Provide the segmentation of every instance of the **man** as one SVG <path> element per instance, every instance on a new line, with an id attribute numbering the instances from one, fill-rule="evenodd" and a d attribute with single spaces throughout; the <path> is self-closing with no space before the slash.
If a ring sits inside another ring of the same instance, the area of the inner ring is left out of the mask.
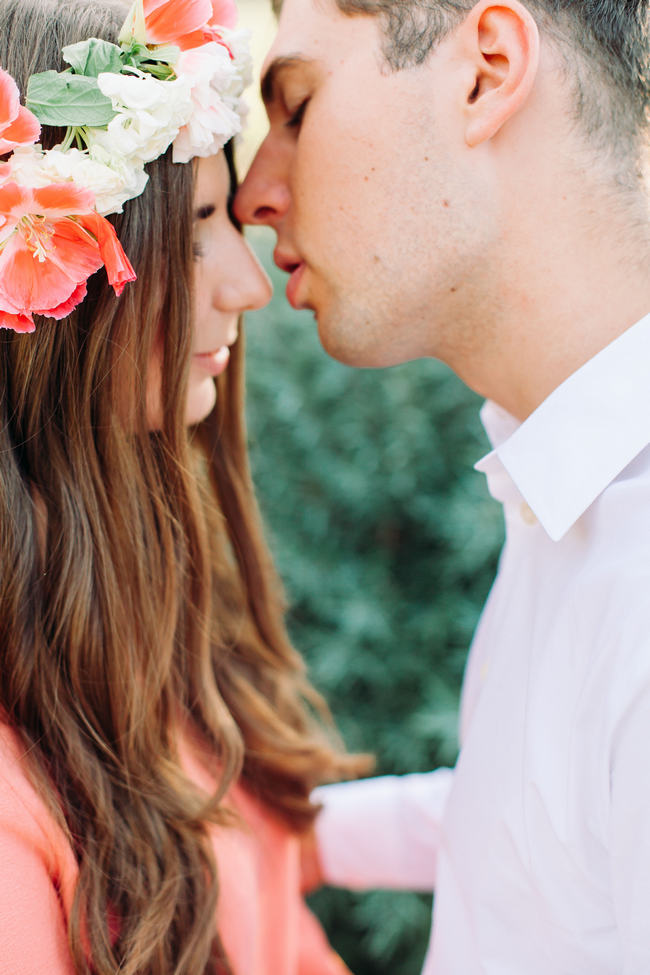
<path id="1" fill-rule="evenodd" d="M 473 642 L 463 689 L 460 756 L 455 770 L 357 783 L 326 790 L 318 835 L 324 875 L 330 883 L 435 887 L 434 927 L 424 972 L 439 975 L 646 975 L 650 970 L 650 205 L 642 173 L 647 150 L 650 85 L 648 0 L 469 0 L 285 0 L 276 40 L 266 61 L 263 86 L 271 127 L 235 202 L 241 220 L 271 225 L 278 233 L 275 261 L 290 274 L 287 295 L 294 306 L 314 309 L 323 346 L 337 359 L 358 366 L 385 366 L 422 356 L 440 357 L 488 401 L 482 416 L 495 449 L 477 465 L 505 512 L 507 538 L 497 578 Z"/>

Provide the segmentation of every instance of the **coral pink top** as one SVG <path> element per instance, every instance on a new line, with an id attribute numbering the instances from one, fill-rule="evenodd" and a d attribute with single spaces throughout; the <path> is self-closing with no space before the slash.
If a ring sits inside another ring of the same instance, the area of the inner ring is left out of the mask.
<path id="1" fill-rule="evenodd" d="M 299 844 L 297 838 L 257 800 L 237 786 L 230 791 L 230 802 L 243 818 L 242 826 L 214 827 L 212 833 L 219 871 L 220 889 L 217 923 L 235 975 L 345 975 L 349 972 L 328 944 L 322 930 L 300 896 Z M 22 763 L 23 747 L 10 727 L 0 723 L 0 975 L 74 975 L 67 939 L 67 924 L 78 874 L 77 862 L 65 837 L 27 777 Z M 183 750 L 183 765 L 198 785 L 210 789 L 211 781 L 189 744 Z"/>

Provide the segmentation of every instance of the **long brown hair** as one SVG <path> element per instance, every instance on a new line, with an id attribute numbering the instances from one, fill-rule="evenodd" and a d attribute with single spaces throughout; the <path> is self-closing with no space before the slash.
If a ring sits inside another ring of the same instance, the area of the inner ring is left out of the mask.
<path id="1" fill-rule="evenodd" d="M 296 831 L 310 824 L 315 813 L 308 794 L 316 783 L 348 774 L 360 766 L 330 742 L 326 707 L 311 686 L 285 631 L 281 590 L 263 540 L 248 469 L 243 412 L 242 343 L 236 345 L 227 374 L 219 380 L 216 410 L 193 431 L 185 428 L 184 413 L 192 312 L 192 166 L 171 164 L 169 154 L 148 166 L 150 181 L 143 195 L 127 204 L 114 223 L 139 278 L 116 300 L 101 270 L 90 280 L 87 300 L 65 321 L 41 319 L 33 336 L 0 331 L 0 706 L 25 743 L 31 775 L 48 805 L 66 831 L 79 863 L 79 880 L 68 934 L 77 972 L 133 975 L 210 974 L 230 970 L 215 928 L 217 873 L 206 823 L 229 821 L 222 802 L 229 785 L 237 776 Z M 61 67 L 62 46 L 93 36 L 115 40 L 127 9 L 122 4 L 87 0 L 0 0 L 0 62 L 24 90 L 30 73 Z M 179 728 L 188 721 L 199 731 L 214 755 L 215 795 L 201 794 L 185 776 L 177 753 Z M 163 332 L 162 426 L 152 434 L 146 417 L 146 383 L 151 353 Z M 44 144 L 60 141 L 61 132 L 44 131 Z"/>

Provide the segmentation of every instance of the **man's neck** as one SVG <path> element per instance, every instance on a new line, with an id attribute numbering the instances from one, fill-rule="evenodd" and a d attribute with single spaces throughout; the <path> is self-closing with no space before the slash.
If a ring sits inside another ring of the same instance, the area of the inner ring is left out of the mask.
<path id="1" fill-rule="evenodd" d="M 496 339 L 473 362 L 471 358 L 456 369 L 465 382 L 486 397 L 494 400 L 519 419 L 524 419 L 562 382 L 634 323 L 650 312 L 650 225 L 643 216 L 643 200 L 635 213 L 609 200 L 585 194 L 570 196 L 560 190 L 543 208 L 533 205 L 524 213 L 512 214 L 511 228 L 501 259 L 502 272 L 491 301 L 499 316 L 492 333 Z"/>

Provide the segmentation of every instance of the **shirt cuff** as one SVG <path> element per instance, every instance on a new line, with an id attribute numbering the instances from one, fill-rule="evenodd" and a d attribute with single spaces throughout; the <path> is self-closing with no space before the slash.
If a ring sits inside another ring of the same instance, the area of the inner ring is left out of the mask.
<path id="1" fill-rule="evenodd" d="M 400 776 L 386 776 L 320 787 L 313 792 L 312 799 L 324 806 L 316 819 L 316 833 L 324 878 L 328 884 L 356 889 L 373 888 L 407 889 L 429 891 L 434 888 L 441 822 L 453 776 L 452 769 L 442 768 L 433 772 Z"/>

